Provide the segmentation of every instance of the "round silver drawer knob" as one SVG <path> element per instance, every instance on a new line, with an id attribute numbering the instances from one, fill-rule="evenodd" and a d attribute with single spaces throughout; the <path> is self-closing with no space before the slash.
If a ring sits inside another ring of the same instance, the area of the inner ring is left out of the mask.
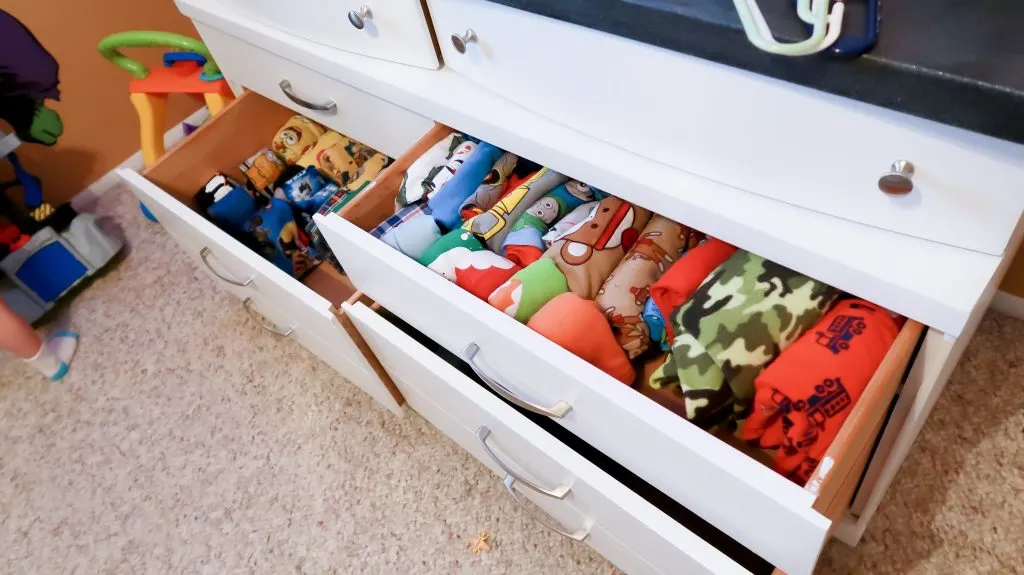
<path id="1" fill-rule="evenodd" d="M 475 32 L 471 29 L 467 29 L 463 35 L 453 33 L 451 36 L 451 41 L 456 50 L 461 54 L 466 53 L 468 43 L 476 42 L 478 38 Z"/>
<path id="2" fill-rule="evenodd" d="M 906 195 L 913 191 L 914 187 L 912 179 L 915 169 L 912 162 L 905 160 L 898 160 L 891 165 L 890 171 L 879 178 L 878 182 L 878 186 L 881 191 L 890 195 Z"/>
<path id="3" fill-rule="evenodd" d="M 373 15 L 371 9 L 366 5 L 361 5 L 358 10 L 350 10 L 348 13 L 348 21 L 357 29 L 362 30 L 365 26 L 367 20 L 372 19 Z"/>

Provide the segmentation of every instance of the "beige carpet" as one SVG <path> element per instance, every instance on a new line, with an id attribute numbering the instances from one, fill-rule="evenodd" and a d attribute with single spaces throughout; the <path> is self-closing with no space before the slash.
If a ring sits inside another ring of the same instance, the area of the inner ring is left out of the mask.
<path id="1" fill-rule="evenodd" d="M 132 248 L 128 258 L 81 294 L 48 326 L 67 325 L 82 333 L 80 352 L 64 385 L 46 384 L 17 361 L 0 358 L 0 571 L 7 573 L 288 573 L 610 573 L 611 566 L 590 549 L 548 533 L 511 503 L 492 474 L 417 416 L 396 419 L 295 343 L 282 341 L 255 326 L 237 304 L 190 264 L 167 235 L 140 217 L 133 197 L 120 188 L 104 197 L 99 210 L 123 223 Z M 859 548 L 830 544 L 821 563 L 822 573 L 1005 573 L 1021 569 L 1024 546 L 1024 323 L 990 313 Z M 479 530 L 488 530 L 497 542 L 492 553 L 472 555 L 466 541 Z"/>

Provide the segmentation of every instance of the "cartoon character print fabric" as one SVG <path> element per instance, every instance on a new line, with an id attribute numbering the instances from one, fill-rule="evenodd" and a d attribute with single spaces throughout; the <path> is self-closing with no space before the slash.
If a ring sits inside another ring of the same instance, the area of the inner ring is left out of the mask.
<path id="1" fill-rule="evenodd" d="M 634 359 L 646 351 L 651 343 L 651 334 L 642 314 L 644 304 L 648 298 L 650 287 L 685 251 L 697 243 L 704 236 L 661 215 L 655 215 L 644 228 L 639 238 L 598 291 L 596 302 L 608 319 L 618 341 L 630 359 Z"/>
<path id="2" fill-rule="evenodd" d="M 598 204 L 587 217 L 568 230 L 562 238 L 552 244 L 543 257 L 551 258 L 566 278 L 570 290 L 586 299 L 594 299 L 600 287 L 640 236 L 640 232 L 651 217 L 651 212 L 614 197 L 607 197 Z"/>
<path id="3" fill-rule="evenodd" d="M 764 449 L 774 449 L 774 468 L 781 474 L 802 485 L 807 482 L 865 390 L 873 375 L 897 337 L 903 321 L 882 308 L 860 299 L 842 300 L 755 379 L 754 407 L 739 433 L 740 437 Z"/>
<path id="4" fill-rule="evenodd" d="M 546 248 L 543 238 L 553 224 L 581 205 L 604 194 L 579 181 L 572 180 L 556 187 L 531 205 L 513 225 L 501 248 L 504 255 L 517 264 L 525 266 L 540 258 Z"/>
<path id="5" fill-rule="evenodd" d="M 316 255 L 310 248 L 308 237 L 295 221 L 291 207 L 287 202 L 275 197 L 264 207 L 257 211 L 245 225 L 245 231 L 251 234 L 255 240 L 257 251 L 283 271 L 299 279 L 318 262 Z"/>
<path id="6" fill-rule="evenodd" d="M 702 427 L 710 427 L 734 418 L 741 420 L 745 418 L 755 395 L 754 380 L 766 366 L 822 317 L 840 293 L 836 289 L 746 251 L 736 252 L 705 279 L 689 299 L 671 315 L 672 328 L 676 335 L 666 362 L 650 377 L 649 390 L 657 401 Z"/>
<path id="7" fill-rule="evenodd" d="M 452 133 L 432 146 L 411 164 L 403 177 L 396 200 L 396 207 L 401 208 L 425 198 L 436 189 L 433 183 L 433 178 L 445 167 L 456 151 L 468 139 L 465 135 L 458 133 Z"/>
<path id="8" fill-rule="evenodd" d="M 304 154 L 314 147 L 317 141 L 327 130 L 319 124 L 300 115 L 295 115 L 290 118 L 279 130 L 272 140 L 272 150 L 289 165 L 296 164 Z"/>
<path id="9" fill-rule="evenodd" d="M 531 205 L 556 187 L 568 181 L 568 177 L 546 168 L 541 168 L 532 176 L 500 200 L 489 210 L 464 223 L 463 228 L 480 237 L 493 252 L 501 253 L 501 247 L 513 224 Z"/>

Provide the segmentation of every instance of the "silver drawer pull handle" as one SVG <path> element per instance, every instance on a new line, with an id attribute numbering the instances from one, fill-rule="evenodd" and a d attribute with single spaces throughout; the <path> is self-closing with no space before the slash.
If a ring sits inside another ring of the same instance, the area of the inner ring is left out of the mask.
<path id="1" fill-rule="evenodd" d="M 535 513 L 518 494 L 513 487 L 515 480 L 512 476 L 507 475 L 503 480 L 503 484 L 508 492 L 521 507 L 534 519 L 552 531 L 573 540 L 582 542 L 586 539 L 590 532 L 588 528 L 583 528 L 574 532 L 572 532 L 556 524 L 553 520 Z"/>
<path id="2" fill-rule="evenodd" d="M 543 407 L 522 399 L 518 397 L 498 381 L 487 374 L 475 359 L 480 350 L 479 346 L 471 342 L 464 350 L 465 359 L 477 376 L 484 381 L 487 386 L 504 399 L 517 406 L 532 412 L 542 415 L 555 418 L 561 418 L 571 410 L 572 406 L 562 400 L 552 407 Z"/>
<path id="3" fill-rule="evenodd" d="M 290 83 L 287 79 L 282 79 L 279 83 L 279 87 L 289 100 L 300 106 L 310 110 L 324 112 L 335 113 L 337 109 L 337 105 L 333 100 L 329 100 L 323 104 L 318 104 L 310 102 L 296 95 Z"/>
<path id="4" fill-rule="evenodd" d="M 560 500 L 564 498 L 570 490 L 570 485 L 564 485 L 551 489 L 541 487 L 529 480 L 520 476 L 501 460 L 497 455 L 490 447 L 487 442 L 491 432 L 489 428 L 485 426 L 481 426 L 476 430 L 476 435 L 478 439 L 490 458 L 505 472 L 507 476 L 540 494 Z"/>
<path id="5" fill-rule="evenodd" d="M 242 281 L 240 281 L 232 277 L 229 277 L 217 271 L 210 263 L 208 259 L 212 255 L 212 250 L 205 246 L 200 252 L 201 259 L 205 266 L 218 278 L 227 283 L 240 287 L 245 287 L 250 285 L 255 279 L 255 275 L 252 275 L 248 278 Z"/>
<path id="6" fill-rule="evenodd" d="M 479 39 L 478 38 L 475 32 L 471 29 L 467 29 L 465 33 L 461 35 L 455 33 L 451 34 L 451 41 L 456 50 L 461 54 L 465 53 L 467 49 L 467 44 L 475 42 Z"/>
<path id="7" fill-rule="evenodd" d="M 364 21 L 372 19 L 373 16 L 372 11 L 367 5 L 361 5 L 358 10 L 350 10 L 348 13 L 348 19 L 352 26 L 359 30 L 364 29 L 366 22 Z"/>
<path id="8" fill-rule="evenodd" d="M 891 165 L 890 171 L 879 178 L 878 182 L 878 186 L 881 191 L 890 195 L 906 195 L 913 191 L 914 186 L 912 180 L 915 170 L 914 164 L 906 160 L 898 160 Z"/>
<path id="9" fill-rule="evenodd" d="M 577 541 L 583 541 L 589 534 L 589 529 L 582 529 L 572 532 L 557 524 L 548 517 L 537 515 L 526 503 L 517 492 L 514 487 L 517 482 L 543 495 L 562 500 L 570 492 L 570 487 L 566 485 L 551 490 L 540 487 L 512 471 L 491 449 L 487 443 L 490 431 L 486 426 L 480 426 L 476 432 L 477 437 L 487 453 L 491 458 L 506 474 L 502 481 L 504 487 L 517 503 L 535 520 L 554 532 Z"/>
<path id="10" fill-rule="evenodd" d="M 283 337 L 289 337 L 294 331 L 294 327 L 283 330 L 279 327 L 269 322 L 260 315 L 258 311 L 254 309 L 254 303 L 252 298 L 248 297 L 243 300 L 243 307 L 249 316 L 262 328 L 276 335 Z"/>

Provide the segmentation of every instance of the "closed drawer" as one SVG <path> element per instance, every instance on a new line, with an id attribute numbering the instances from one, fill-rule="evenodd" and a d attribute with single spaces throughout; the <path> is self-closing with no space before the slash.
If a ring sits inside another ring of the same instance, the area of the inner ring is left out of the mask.
<path id="1" fill-rule="evenodd" d="M 478 347 L 474 366 L 515 402 L 545 414 L 742 544 L 790 574 L 810 572 L 835 520 L 844 513 L 922 328 L 909 321 L 847 423 L 807 489 L 798 486 L 626 386 L 368 234 L 362 227 L 337 217 L 318 218 L 320 228 L 356 285 L 375 301 L 454 354 L 469 359 L 465 352 L 472 343 Z M 404 168 L 448 131 L 440 126 L 382 174 L 372 190 L 348 206 L 365 214 L 376 210 L 375 219 L 382 220 L 390 213 Z"/>
<path id="2" fill-rule="evenodd" d="M 251 299 L 251 311 L 263 311 L 281 331 L 295 330 L 295 338 L 389 408 L 397 412 L 402 400 L 388 377 L 378 377 L 371 360 L 358 348 L 361 343 L 344 330 L 335 314 L 335 307 L 348 299 L 355 301 L 360 297 L 348 278 L 326 264 L 317 267 L 300 282 L 243 245 L 192 209 L 192 197 L 216 171 L 225 172 L 242 182 L 237 165 L 258 149 L 268 146 L 277 130 L 293 112 L 254 93 L 247 93 L 239 98 L 141 175 L 133 170 L 121 169 L 118 173 L 187 254 L 223 288 L 244 300 Z M 351 375 L 345 370 L 354 365 L 360 372 Z"/>
<path id="3" fill-rule="evenodd" d="M 614 145 L 674 167 L 766 197 L 879 228 L 990 254 L 1002 254 L 1024 205 L 1018 183 L 1024 179 L 1023 147 L 811 90 L 611 35 L 480 0 L 427 0 L 446 65 L 483 86 L 539 114 Z M 879 191 L 878 180 L 897 159 L 914 163 L 914 191 L 905 196 L 890 196 Z M 464 35 L 470 29 L 475 41 L 451 40 L 452 34 Z"/>
<path id="4" fill-rule="evenodd" d="M 431 69 L 438 68 L 438 60 L 429 25 L 420 0 L 391 0 L 375 2 L 371 0 L 293 0 L 285 2 L 278 0 L 223 0 L 225 6 L 293 35 L 328 46 L 389 61 Z"/>
<path id="5" fill-rule="evenodd" d="M 526 497 L 541 509 L 534 511 L 540 521 L 561 534 L 588 543 L 623 570 L 634 575 L 647 574 L 747 573 L 745 569 L 544 431 L 364 305 L 348 306 L 344 307 L 405 396 L 411 407 L 505 480 L 505 485 L 519 497 Z"/>
<path id="6" fill-rule="evenodd" d="M 276 102 L 393 157 L 400 155 L 432 126 L 432 121 L 398 106 L 323 75 L 212 28 L 196 22 L 196 27 L 227 78 Z"/>

